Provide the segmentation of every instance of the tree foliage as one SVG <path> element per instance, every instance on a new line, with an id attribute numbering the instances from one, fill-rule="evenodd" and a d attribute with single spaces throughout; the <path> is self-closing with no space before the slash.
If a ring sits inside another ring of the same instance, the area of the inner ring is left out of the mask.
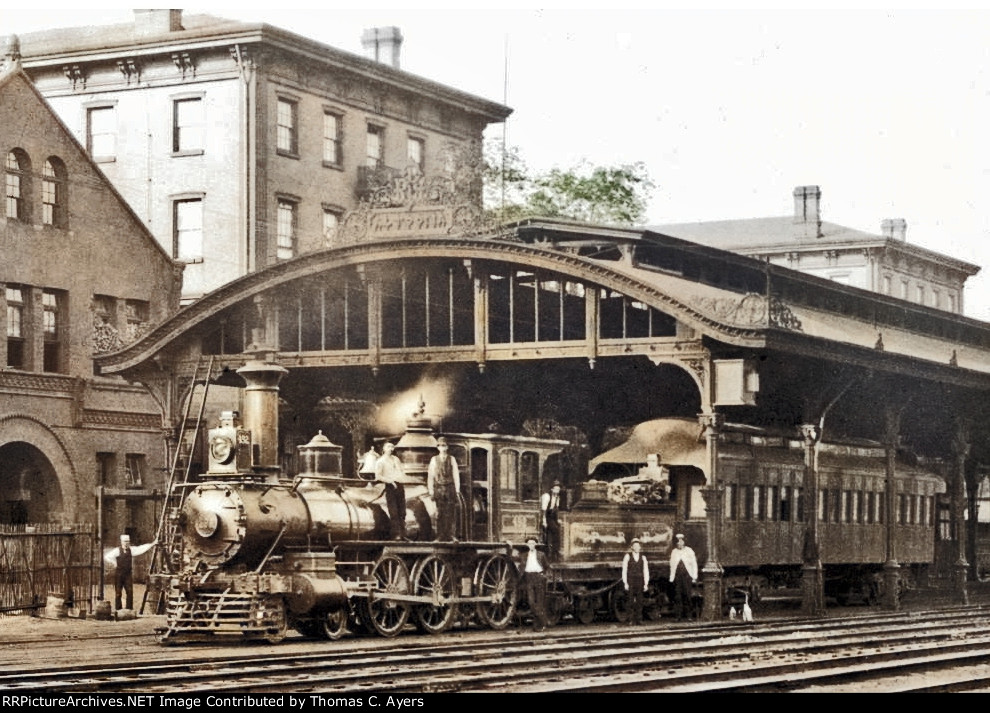
<path id="1" fill-rule="evenodd" d="M 503 223 L 530 217 L 562 218 L 593 223 L 632 225 L 644 223 L 647 204 L 655 186 L 642 162 L 612 166 L 595 166 L 584 160 L 569 169 L 554 168 L 545 172 L 534 172 L 527 167 L 516 147 L 504 146 L 499 139 L 485 143 L 485 208 Z"/>

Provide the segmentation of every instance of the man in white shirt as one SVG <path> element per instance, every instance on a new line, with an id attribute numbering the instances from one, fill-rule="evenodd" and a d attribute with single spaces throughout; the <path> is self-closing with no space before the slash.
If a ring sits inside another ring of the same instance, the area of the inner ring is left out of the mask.
<path id="1" fill-rule="evenodd" d="M 527 538 L 527 549 L 521 555 L 519 566 L 521 573 L 521 584 L 533 616 L 533 626 L 535 631 L 543 631 L 546 625 L 546 596 L 547 576 L 550 570 L 550 564 L 545 554 L 537 549 L 538 539 L 532 535 Z"/>
<path id="2" fill-rule="evenodd" d="M 675 536 L 676 543 L 670 557 L 670 582 L 674 584 L 674 606 L 675 616 L 679 619 L 686 619 L 692 616 L 692 584 L 697 581 L 698 573 L 698 567 L 695 553 L 692 548 L 686 546 L 685 537 L 682 533 Z"/>
<path id="3" fill-rule="evenodd" d="M 145 553 L 157 544 L 157 540 L 135 547 L 131 547 L 129 535 L 123 534 L 120 538 L 120 546 L 112 549 L 105 555 L 105 562 L 115 569 L 115 609 L 120 610 L 122 606 L 122 592 L 126 603 L 125 609 L 133 609 L 133 558 Z"/>
<path id="4" fill-rule="evenodd" d="M 384 483 L 384 495 L 389 516 L 390 526 L 390 534 L 394 540 L 406 540 L 406 500 L 402 479 L 405 473 L 401 459 L 394 454 L 395 444 L 386 441 L 383 445 L 383 453 L 375 463 L 375 480 Z"/>
<path id="5" fill-rule="evenodd" d="M 646 557 L 641 552 L 641 543 L 638 538 L 634 538 L 631 543 L 630 551 L 625 554 L 622 564 L 622 580 L 625 590 L 629 596 L 629 604 L 632 624 L 637 625 L 642 624 L 643 618 L 643 599 L 649 584 L 649 567 Z"/>

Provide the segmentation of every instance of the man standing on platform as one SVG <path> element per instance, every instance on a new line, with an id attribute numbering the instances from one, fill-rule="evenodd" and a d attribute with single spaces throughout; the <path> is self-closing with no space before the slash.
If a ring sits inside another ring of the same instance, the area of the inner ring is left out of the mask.
<path id="1" fill-rule="evenodd" d="M 648 588 L 649 580 L 649 568 L 647 560 L 641 551 L 641 543 L 638 538 L 634 538 L 631 543 L 630 551 L 624 556 L 622 564 L 622 579 L 625 591 L 628 591 L 631 623 L 635 625 L 643 624 L 643 617 L 644 595 Z"/>
<path id="2" fill-rule="evenodd" d="M 109 551 L 105 556 L 105 560 L 110 566 L 115 567 L 115 609 L 120 610 L 122 606 L 122 592 L 126 603 L 125 609 L 133 609 L 133 558 L 145 553 L 157 544 L 157 540 L 135 547 L 131 547 L 129 535 L 123 533 L 120 537 L 120 546 Z"/>
<path id="3" fill-rule="evenodd" d="M 448 452 L 448 443 L 444 437 L 440 437 L 437 441 L 438 454 L 432 457 L 429 464 L 427 485 L 429 494 L 436 504 L 437 512 L 437 528 L 436 539 L 440 541 L 456 541 L 456 523 L 460 489 L 460 478 L 457 462 Z"/>
<path id="4" fill-rule="evenodd" d="M 697 581 L 698 573 L 698 568 L 696 556 L 692 548 L 686 546 L 684 534 L 676 534 L 676 544 L 671 554 L 670 563 L 670 581 L 674 586 L 674 611 L 677 619 L 686 619 L 692 617 L 692 584 Z"/>

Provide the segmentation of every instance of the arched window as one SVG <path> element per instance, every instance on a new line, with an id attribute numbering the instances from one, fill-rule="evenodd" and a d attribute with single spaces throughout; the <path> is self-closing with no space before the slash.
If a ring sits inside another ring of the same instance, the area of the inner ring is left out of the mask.
<path id="1" fill-rule="evenodd" d="M 67 221 L 67 188 L 66 173 L 64 163 L 56 157 L 49 157 L 45 162 L 42 175 L 42 224 L 65 229 Z"/>
<path id="2" fill-rule="evenodd" d="M 31 196 L 30 171 L 30 161 L 26 153 L 20 149 L 14 149 L 7 154 L 5 162 L 5 180 L 6 218 L 26 222 L 30 222 L 30 200 Z"/>

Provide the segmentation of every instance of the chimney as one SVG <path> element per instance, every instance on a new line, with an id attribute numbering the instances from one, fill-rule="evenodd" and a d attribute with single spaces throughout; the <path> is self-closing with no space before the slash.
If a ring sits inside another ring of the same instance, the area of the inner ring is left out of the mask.
<path id="1" fill-rule="evenodd" d="M 147 35 L 161 34 L 183 30 L 181 22 L 182 14 L 182 9 L 134 9 L 136 31 L 140 34 Z"/>
<path id="2" fill-rule="evenodd" d="M 906 220 L 901 218 L 896 219 L 883 219 L 881 222 L 881 233 L 884 238 L 904 242 L 906 242 Z"/>
<path id="3" fill-rule="evenodd" d="M 366 29 L 362 34 L 361 42 L 367 57 L 375 61 L 391 65 L 396 69 L 400 68 L 400 51 L 403 38 L 399 28 L 394 26 Z"/>
<path id="4" fill-rule="evenodd" d="M 21 70 L 21 58 L 19 37 L 15 34 L 11 34 L 8 39 L 7 48 L 0 64 L 0 74 Z"/>
<path id="5" fill-rule="evenodd" d="M 794 223 L 798 229 L 798 237 L 817 238 L 822 237 L 821 228 L 820 202 L 821 194 L 819 186 L 798 186 L 793 191 L 795 208 Z"/>

